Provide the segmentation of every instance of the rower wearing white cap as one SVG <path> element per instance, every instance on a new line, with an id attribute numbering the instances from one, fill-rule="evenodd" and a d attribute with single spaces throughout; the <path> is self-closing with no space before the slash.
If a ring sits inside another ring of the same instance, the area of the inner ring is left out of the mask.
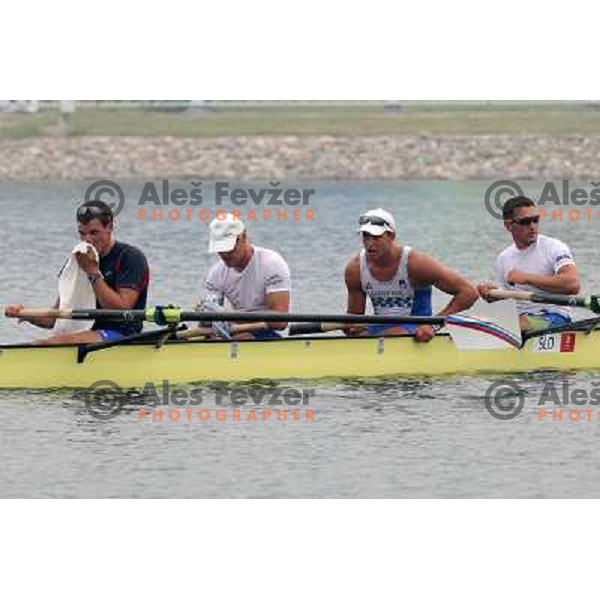
<path id="1" fill-rule="evenodd" d="M 359 219 L 359 232 L 362 236 L 363 249 L 348 262 L 345 269 L 345 278 L 348 295 L 347 310 L 348 314 L 364 314 L 368 295 L 376 315 L 391 316 L 432 316 L 432 285 L 453 297 L 438 315 L 445 316 L 468 309 L 478 297 L 476 288 L 457 273 L 447 268 L 429 256 L 410 247 L 396 243 L 396 225 L 394 217 L 387 211 L 379 208 L 365 212 Z M 348 327 L 346 333 L 350 335 L 362 334 L 375 335 L 413 333 L 417 342 L 429 341 L 436 333 L 431 325 L 418 326 L 409 324 L 391 325 L 373 325 L 366 328 L 360 327 Z"/>
<path id="2" fill-rule="evenodd" d="M 234 311 L 251 312 L 264 311 L 289 312 L 291 296 L 291 280 L 289 267 L 284 259 L 275 251 L 251 244 L 244 224 L 232 214 L 227 214 L 218 217 L 211 222 L 209 236 L 209 253 L 219 254 L 220 261 L 211 268 L 206 279 L 206 294 L 222 306 L 226 299 Z M 254 332 L 235 335 L 236 339 L 251 337 L 258 339 L 266 339 L 280 337 L 287 329 L 287 322 L 260 323 Z"/>

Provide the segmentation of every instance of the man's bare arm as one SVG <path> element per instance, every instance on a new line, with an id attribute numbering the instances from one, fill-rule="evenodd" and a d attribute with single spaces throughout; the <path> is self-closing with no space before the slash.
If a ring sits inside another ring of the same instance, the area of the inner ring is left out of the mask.
<path id="1" fill-rule="evenodd" d="M 54 317 L 28 317 L 26 318 L 19 318 L 19 322 L 28 322 L 40 328 L 51 329 L 54 327 L 56 320 Z M 22 304 L 12 304 L 5 307 L 5 315 L 11 317 L 18 317 L 21 310 L 25 308 Z M 57 299 L 52 308 L 56 310 L 59 306 L 59 299 Z"/>
<path id="2" fill-rule="evenodd" d="M 101 307 L 106 309 L 129 310 L 134 307 L 138 299 L 140 292 L 132 288 L 126 287 L 122 287 L 115 290 L 110 287 L 102 278 L 99 278 L 93 286 L 96 297 Z"/>
<path id="3" fill-rule="evenodd" d="M 268 311 L 281 312 L 285 313 L 289 312 L 290 296 L 290 291 L 281 291 L 279 292 L 274 292 L 266 294 L 265 298 Z M 282 330 L 287 328 L 288 322 L 272 322 L 267 324 L 269 329 Z"/>
<path id="4" fill-rule="evenodd" d="M 411 253 L 409 265 L 412 285 L 423 286 L 432 285 L 453 297 L 447 305 L 439 312 L 439 316 L 445 316 L 466 310 L 474 304 L 478 297 L 477 289 L 468 281 L 456 272 L 446 267 L 428 255 L 421 253 Z"/>
<path id="5" fill-rule="evenodd" d="M 574 295 L 579 293 L 580 289 L 580 279 L 576 265 L 567 265 L 559 269 L 555 275 L 541 275 L 526 273 L 513 268 L 507 275 L 507 279 L 508 283 L 526 285 L 530 285 L 546 292 L 552 293 Z"/>
<path id="6" fill-rule="evenodd" d="M 345 270 L 345 280 L 347 291 L 347 314 L 364 314 L 366 306 L 366 295 L 362 288 L 360 277 L 360 263 L 357 255 L 347 263 Z"/>

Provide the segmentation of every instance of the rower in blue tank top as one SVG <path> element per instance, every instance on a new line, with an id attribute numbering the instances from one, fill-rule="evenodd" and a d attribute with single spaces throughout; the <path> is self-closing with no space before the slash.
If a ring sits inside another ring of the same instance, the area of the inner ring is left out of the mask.
<path id="1" fill-rule="evenodd" d="M 348 295 L 347 312 L 351 314 L 365 314 L 366 298 L 370 299 L 375 314 L 385 316 L 432 316 L 432 286 L 452 296 L 450 301 L 437 316 L 445 316 L 468 309 L 478 297 L 475 287 L 457 273 L 445 267 L 428 255 L 396 242 L 396 225 L 394 217 L 387 211 L 379 208 L 365 213 L 359 219 L 359 232 L 362 237 L 363 249 L 346 264 L 345 278 Z M 413 334 L 417 342 L 428 342 L 436 333 L 431 325 L 395 324 L 383 324 L 366 327 L 349 326 L 346 330 L 347 335 Z"/>

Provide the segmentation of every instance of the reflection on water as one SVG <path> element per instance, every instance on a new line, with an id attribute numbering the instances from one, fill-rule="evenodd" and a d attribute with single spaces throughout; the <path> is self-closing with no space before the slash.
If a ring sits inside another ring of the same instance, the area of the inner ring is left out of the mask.
<path id="1" fill-rule="evenodd" d="M 0 497 L 597 497 L 600 493 L 600 472 L 592 451 L 600 433 L 599 409 L 589 401 L 586 405 L 539 403 L 547 384 L 581 390 L 590 396 L 600 382 L 600 373 L 530 373 L 511 378 L 524 392 L 523 412 L 504 422 L 492 417 L 485 404 L 486 391 L 499 377 L 477 376 L 445 378 L 303 381 L 279 382 L 280 386 L 314 390 L 306 407 L 314 411 L 314 420 L 293 419 L 293 406 L 255 404 L 252 398 L 271 392 L 278 382 L 265 381 L 231 385 L 229 389 L 247 392 L 246 404 L 216 403 L 217 384 L 177 386 L 185 391 L 199 390 L 202 404 L 178 407 L 180 411 L 193 408 L 194 418 L 170 419 L 167 409 L 157 418 L 157 395 L 143 390 L 128 391 L 119 414 L 107 420 L 91 415 L 84 390 L 0 390 L 0 448 L 3 458 Z M 432 253 L 474 280 L 490 277 L 493 252 L 508 243 L 503 229 L 480 208 L 481 185 L 446 183 L 316 184 L 315 223 L 252 224 L 251 233 L 256 242 L 279 249 L 289 261 L 294 278 L 294 308 L 302 312 L 334 312 L 343 309 L 345 300 L 342 276 L 345 261 L 358 247 L 355 222 L 360 211 L 382 205 L 396 213 L 401 240 Z M 77 195 L 77 186 L 4 186 L 0 187 L 0 210 L 7 247 L 21 249 L 18 262 L 0 273 L 0 303 L 17 300 L 36 306 L 47 305 L 54 296 L 55 276 L 74 241 L 71 197 Z M 120 238 L 143 247 L 149 256 L 153 276 L 152 303 L 174 302 L 190 307 L 201 290 L 203 277 L 213 259 L 206 254 L 206 227 L 200 223 L 136 222 L 127 205 L 117 227 Z M 589 291 L 598 287 L 594 229 L 583 223 L 547 223 L 547 231 L 571 244 Z M 24 339 L 23 329 L 0 319 L 0 335 L 5 342 Z M 39 214 L 40 205 L 48 216 L 43 228 L 30 215 Z M 206 421 L 197 417 L 198 410 L 211 412 Z M 225 410 L 226 418 L 218 421 L 216 410 Z M 99 404 L 111 408 L 110 395 Z M 548 416 L 540 419 L 540 408 L 548 409 Z M 578 421 L 568 411 L 580 409 Z M 435 301 L 439 307 L 445 299 L 439 294 Z M 287 409 L 287 419 L 276 413 Z"/>

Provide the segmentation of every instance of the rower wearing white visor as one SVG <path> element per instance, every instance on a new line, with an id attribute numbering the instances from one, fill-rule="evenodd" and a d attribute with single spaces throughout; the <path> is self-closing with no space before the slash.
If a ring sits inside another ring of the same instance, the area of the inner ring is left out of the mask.
<path id="1" fill-rule="evenodd" d="M 289 267 L 280 254 L 275 251 L 251 244 L 244 224 L 232 214 L 224 214 L 211 221 L 209 233 L 209 253 L 218 254 L 221 260 L 209 270 L 205 284 L 209 310 L 224 305 L 224 300 L 228 301 L 234 311 L 249 312 L 289 312 L 291 297 L 291 280 Z M 244 324 L 245 332 L 232 335 L 234 339 L 264 339 L 277 338 L 287 334 L 288 323 L 283 321 L 270 323 L 257 323 L 254 327 Z M 221 337 L 227 337 L 228 324 L 221 324 L 217 334 Z"/>
<path id="2" fill-rule="evenodd" d="M 451 300 L 437 315 L 442 317 L 466 310 L 476 301 L 478 294 L 474 286 L 456 272 L 447 268 L 429 256 L 406 245 L 396 243 L 396 219 L 387 211 L 379 208 L 365 212 L 359 219 L 359 232 L 362 237 L 363 249 L 348 262 L 345 269 L 345 279 L 347 290 L 347 313 L 352 314 L 365 314 L 367 296 L 370 300 L 376 316 L 432 316 L 432 286 L 452 296 Z M 413 334 L 418 342 L 427 342 L 436 334 L 432 325 L 396 324 L 384 324 L 365 327 L 347 327 L 346 334 L 354 335 Z"/>

